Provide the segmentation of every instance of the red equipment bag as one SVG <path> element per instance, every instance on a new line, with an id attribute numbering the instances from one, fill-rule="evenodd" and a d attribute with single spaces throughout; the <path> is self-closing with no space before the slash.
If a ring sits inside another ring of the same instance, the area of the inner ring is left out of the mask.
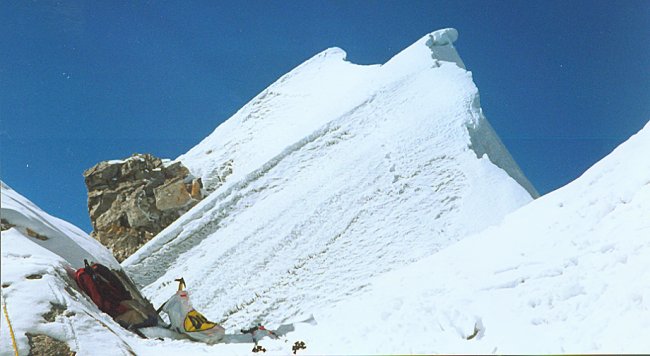
<path id="1" fill-rule="evenodd" d="M 123 301 L 132 299 L 131 295 L 118 278 L 106 266 L 96 263 L 89 265 L 88 261 L 84 260 L 85 267 L 78 270 L 75 275 L 75 279 L 78 285 L 92 300 L 99 308 L 99 309 L 113 317 L 117 316 L 124 313 L 129 310 L 126 306 L 119 304 Z"/>

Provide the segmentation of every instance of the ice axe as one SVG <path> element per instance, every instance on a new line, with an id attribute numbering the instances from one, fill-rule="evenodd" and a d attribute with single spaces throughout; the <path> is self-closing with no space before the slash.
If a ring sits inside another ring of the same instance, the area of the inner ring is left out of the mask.
<path id="1" fill-rule="evenodd" d="M 183 277 L 174 280 L 177 282 L 179 282 L 178 291 L 182 291 L 185 287 L 186 289 L 186 284 Z"/>

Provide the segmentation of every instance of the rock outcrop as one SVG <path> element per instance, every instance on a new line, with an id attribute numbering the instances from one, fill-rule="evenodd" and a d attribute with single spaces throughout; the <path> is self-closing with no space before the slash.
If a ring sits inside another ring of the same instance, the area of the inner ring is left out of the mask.
<path id="1" fill-rule="evenodd" d="M 26 334 L 30 348 L 29 356 L 49 356 L 72 355 L 76 355 L 76 352 L 72 351 L 68 345 L 64 342 L 43 334 L 36 334 L 26 333 Z"/>
<path id="2" fill-rule="evenodd" d="M 148 154 L 135 154 L 127 159 L 118 161 L 106 161 L 98 164 L 84 172 L 85 181 L 88 191 L 88 209 L 93 228 L 91 235 L 112 250 L 118 261 L 122 261 L 188 210 L 204 197 L 201 180 L 193 177 L 187 168 L 179 162 L 170 163 Z"/>

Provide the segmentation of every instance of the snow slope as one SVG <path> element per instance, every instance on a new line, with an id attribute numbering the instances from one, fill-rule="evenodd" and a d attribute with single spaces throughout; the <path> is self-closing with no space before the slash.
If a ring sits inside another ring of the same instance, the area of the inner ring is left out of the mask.
<path id="1" fill-rule="evenodd" d="M 32 242 L 58 255 L 74 268 L 80 268 L 84 266 L 83 260 L 96 261 L 104 264 L 114 269 L 121 269 L 119 263 L 114 259 L 113 255 L 96 240 L 91 238 L 81 230 L 73 225 L 46 213 L 16 192 L 3 182 L 1 181 L 2 197 L 0 210 L 2 219 L 10 222 L 19 233 L 29 237 L 28 228 L 32 231 L 32 235 L 36 234 L 48 238 L 30 238 Z"/>
<path id="2" fill-rule="evenodd" d="M 124 329 L 97 308 L 89 298 L 79 290 L 73 278 L 74 270 L 82 266 L 84 257 L 119 270 L 120 266 L 107 249 L 76 227 L 43 211 L 1 181 L 1 216 L 4 223 L 15 225 L 1 232 L 1 279 L 3 314 L 0 320 L 0 355 L 15 355 L 12 340 L 6 320 L 8 316 L 16 341 L 18 355 L 31 355 L 27 334 L 44 335 L 66 343 L 78 356 L 152 355 L 205 354 L 212 353 L 210 346 L 185 340 L 145 340 Z M 247 344 L 219 345 L 218 350 L 226 355 L 250 353 L 251 345 Z"/>
<path id="3" fill-rule="evenodd" d="M 630 353 L 647 354 L 650 350 L 650 228 L 650 159 L 650 124 L 572 183 L 531 203 L 511 214 L 498 226 L 462 240 L 454 245 L 414 264 L 375 279 L 359 295 L 317 315 L 320 326 L 295 337 L 312 341 L 310 352 L 323 354 L 462 353 L 537 354 Z"/>
<path id="4" fill-rule="evenodd" d="M 29 349 L 26 333 L 44 334 L 65 342 L 80 355 L 112 355 L 127 354 L 131 348 L 126 341 L 134 335 L 124 330 L 109 317 L 98 310 L 77 288 L 72 276 L 75 269 L 82 267 L 84 258 L 101 263 L 116 269 L 122 268 L 109 251 L 78 228 L 46 213 L 1 181 L 1 218 L 14 226 L 1 232 L 1 260 L 2 302 L 6 306 L 16 338 L 19 355 L 28 355 Z M 0 355 L 13 355 L 13 348 L 4 314 L 0 329 Z M 45 316 L 53 310 L 60 310 L 47 321 Z"/>
<path id="5" fill-rule="evenodd" d="M 285 340 L 262 340 L 269 354 L 289 354 L 293 340 L 304 340 L 309 347 L 298 354 L 496 353 L 503 354 L 577 353 L 647 353 L 650 348 L 647 338 L 650 328 L 650 265 L 650 227 L 647 216 L 650 209 L 650 126 L 649 122 L 646 127 L 572 183 L 529 204 L 510 214 L 498 225 L 468 237 L 420 261 L 367 280 L 365 288 L 353 297 L 315 311 L 319 324 L 315 326 L 301 326 Z M 192 354 L 247 355 L 252 347 L 248 344 L 208 345 L 182 340 L 143 340 L 123 330 L 76 291 L 65 271 L 71 264 L 39 244 L 24 229 L 43 224 L 60 231 L 77 229 L 46 214 L 2 183 L 3 220 L 7 210 L 29 212 L 29 218 L 14 213 L 14 220 L 37 223 L 22 224 L 2 232 L 2 296 L 17 336 L 20 354 L 27 354 L 26 331 L 46 334 L 65 340 L 80 355 L 155 355 Z M 13 355 L 4 316 L 0 330 L 0 355 Z M 41 316 L 51 310 L 53 304 L 65 306 L 65 311 L 48 323 Z M 89 248 L 93 255 L 102 255 L 104 248 Z"/>
<path id="6" fill-rule="evenodd" d="M 428 34 L 382 66 L 358 66 L 345 61 L 343 50 L 328 49 L 279 79 L 180 160 L 205 181 L 212 194 L 125 261 L 123 265 L 157 305 L 173 293 L 173 279 L 183 276 L 194 293 L 193 302 L 198 309 L 230 328 L 245 327 L 256 321 L 274 325 L 348 300 L 366 288 L 369 279 L 414 262 L 447 247 L 462 238 L 498 222 L 506 214 L 531 201 L 531 194 L 536 194 L 485 119 L 480 109 L 477 89 L 453 47 L 457 31 L 448 29 Z M 232 162 L 232 175 L 224 174 L 225 162 Z"/>

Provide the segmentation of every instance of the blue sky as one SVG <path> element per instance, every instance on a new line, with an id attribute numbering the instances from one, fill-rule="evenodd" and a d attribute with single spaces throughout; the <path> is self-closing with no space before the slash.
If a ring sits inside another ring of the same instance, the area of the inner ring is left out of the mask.
<path id="1" fill-rule="evenodd" d="M 187 151 L 274 80 L 320 51 L 333 46 L 344 48 L 350 61 L 361 64 L 382 63 L 430 31 L 455 26 L 460 34 L 456 47 L 479 87 L 483 111 L 525 173 L 542 194 L 567 184 L 650 121 L 650 1 L 244 1 L 5 1 L 0 2 L 0 178 L 49 213 L 90 231 L 82 171 L 103 160 L 124 158 L 138 151 L 172 159 Z"/>

